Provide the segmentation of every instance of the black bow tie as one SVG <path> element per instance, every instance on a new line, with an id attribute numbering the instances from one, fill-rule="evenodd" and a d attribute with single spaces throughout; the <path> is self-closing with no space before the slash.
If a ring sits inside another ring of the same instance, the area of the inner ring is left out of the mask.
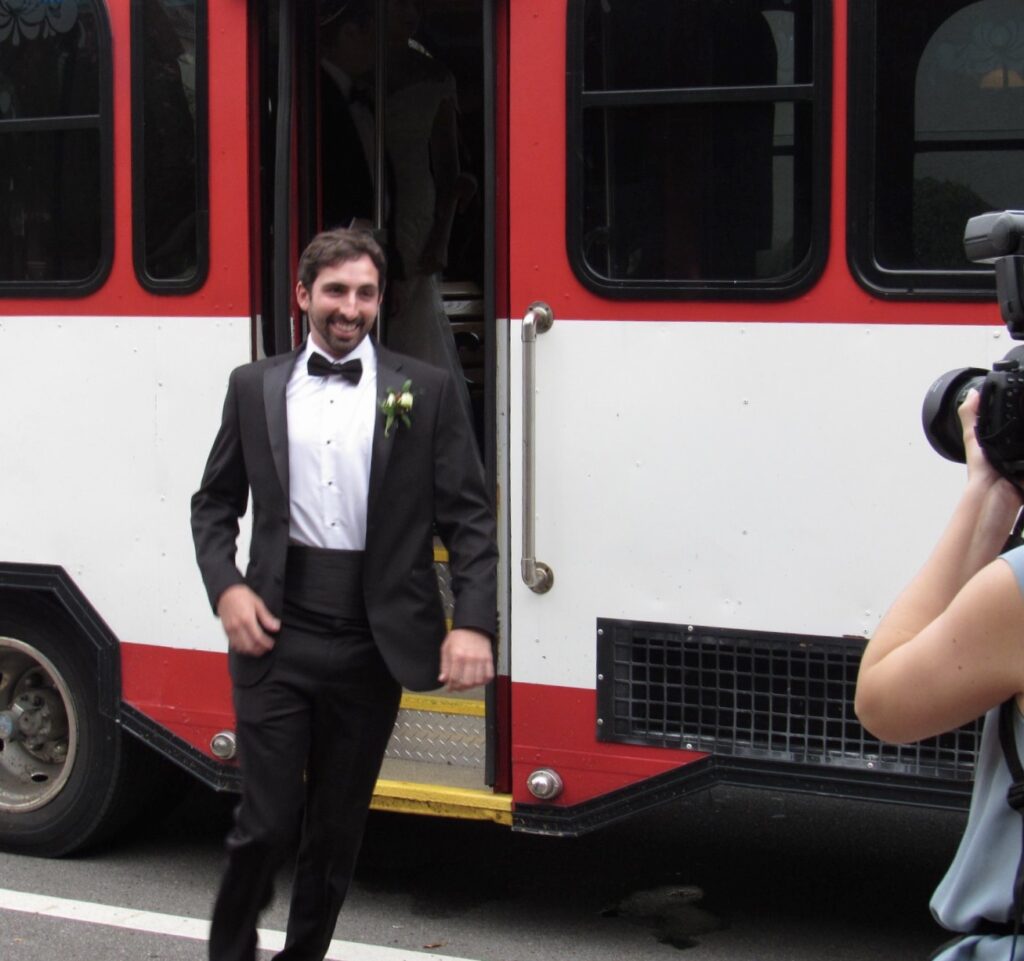
<path id="1" fill-rule="evenodd" d="M 340 364 L 333 364 L 321 354 L 315 352 L 310 355 L 307 365 L 307 372 L 311 376 L 327 377 L 333 375 L 339 375 L 349 382 L 354 385 L 359 383 L 362 372 L 362 363 L 360 359 L 352 359 Z"/>

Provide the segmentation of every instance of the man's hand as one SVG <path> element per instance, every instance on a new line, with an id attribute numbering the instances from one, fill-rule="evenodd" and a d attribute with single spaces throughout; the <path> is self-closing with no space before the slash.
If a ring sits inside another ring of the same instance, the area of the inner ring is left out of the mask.
<path id="1" fill-rule="evenodd" d="M 452 629 L 443 642 L 441 649 L 441 669 L 438 679 L 449 691 L 459 691 L 486 684 L 494 678 L 494 668 L 492 646 L 490 639 L 483 633 L 468 628 Z"/>
<path id="2" fill-rule="evenodd" d="M 280 627 L 280 620 L 273 616 L 260 597 L 245 584 L 236 584 L 226 589 L 217 601 L 217 612 L 228 639 L 230 649 L 237 653 L 258 657 L 264 655 L 274 647 L 275 641 L 266 632 L 276 632 Z"/>

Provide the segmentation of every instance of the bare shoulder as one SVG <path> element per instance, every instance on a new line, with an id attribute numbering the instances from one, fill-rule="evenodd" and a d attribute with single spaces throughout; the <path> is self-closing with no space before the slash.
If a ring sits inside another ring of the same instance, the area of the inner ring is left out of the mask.
<path id="1" fill-rule="evenodd" d="M 858 683 L 857 710 L 864 727 L 885 741 L 908 742 L 946 732 L 978 717 L 1009 698 L 1024 693 L 1024 599 L 1011 566 L 998 558 L 974 575 L 939 616 L 861 673 Z"/>
<path id="2" fill-rule="evenodd" d="M 963 588 L 950 605 L 947 613 L 949 630 L 966 638 L 980 648 L 990 645 L 1004 646 L 1011 651 L 1019 647 L 1024 656 L 1024 595 L 1015 569 L 1019 559 L 1002 556 L 992 561 L 974 576 Z"/>

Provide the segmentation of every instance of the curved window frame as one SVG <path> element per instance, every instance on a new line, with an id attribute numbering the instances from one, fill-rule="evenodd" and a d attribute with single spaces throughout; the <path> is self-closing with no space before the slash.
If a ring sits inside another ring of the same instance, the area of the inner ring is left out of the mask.
<path id="1" fill-rule="evenodd" d="M 569 260 L 576 278 L 591 292 L 608 299 L 659 300 L 777 300 L 795 298 L 813 286 L 825 268 L 829 249 L 831 172 L 832 0 L 813 0 L 813 78 L 810 83 L 750 88 L 698 87 L 672 90 L 612 91 L 588 92 L 584 90 L 584 9 L 588 0 L 568 0 L 567 60 L 566 241 Z M 630 280 L 604 277 L 591 269 L 584 255 L 584 112 L 588 109 L 648 105 L 740 103 L 767 99 L 773 102 L 811 103 L 813 125 L 810 168 L 814 171 L 810 192 L 809 248 L 801 263 L 783 275 L 771 278 Z"/>
<path id="2" fill-rule="evenodd" d="M 29 132 L 58 133 L 62 131 L 96 129 L 100 147 L 98 215 L 100 220 L 98 260 L 94 271 L 87 277 L 75 280 L 0 280 L 0 298 L 80 298 L 93 293 L 104 284 L 112 268 L 114 244 L 113 80 L 111 28 L 106 4 L 95 0 L 89 0 L 95 17 L 96 29 L 98 76 L 98 114 L 62 115 L 34 118 L 0 120 L 0 132 Z"/>
<path id="3" fill-rule="evenodd" d="M 877 42 L 876 4 L 885 0 L 850 4 L 848 48 L 848 87 L 849 91 L 847 153 L 847 258 L 850 271 L 857 283 L 871 295 L 884 299 L 934 301 L 991 301 L 995 295 L 994 271 L 988 266 L 974 270 L 896 268 L 883 266 L 875 255 L 876 219 L 878 184 L 876 176 L 877 125 L 874 105 L 876 101 L 879 60 Z"/>
<path id="4" fill-rule="evenodd" d="M 195 0 L 196 37 L 195 92 L 196 114 L 196 269 L 188 278 L 157 278 L 147 273 L 146 250 L 144 80 L 143 76 L 144 20 L 142 9 L 143 0 L 131 0 L 132 178 L 132 204 L 133 264 L 137 280 L 144 289 L 157 294 L 182 295 L 197 291 L 205 284 L 209 270 L 209 95 L 208 17 L 206 0 Z"/>

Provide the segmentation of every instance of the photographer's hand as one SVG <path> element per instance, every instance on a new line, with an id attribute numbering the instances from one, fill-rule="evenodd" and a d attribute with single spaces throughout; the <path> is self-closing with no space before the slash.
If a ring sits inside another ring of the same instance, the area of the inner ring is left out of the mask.
<path id="1" fill-rule="evenodd" d="M 1008 534 L 1021 507 L 1020 489 L 1002 476 L 987 458 L 978 441 L 975 430 L 980 400 L 979 391 L 971 390 L 959 410 L 969 479 L 962 499 L 978 499 L 977 514 L 974 520 L 972 535 L 963 557 L 959 574 L 960 586 L 997 555 L 1005 544 Z"/>
<path id="2" fill-rule="evenodd" d="M 994 564 L 1021 507 L 1020 493 L 986 459 L 974 434 L 980 396 L 972 391 L 960 409 L 969 480 L 946 528 L 924 567 L 898 597 L 865 649 L 857 685 L 856 710 L 865 728 L 886 741 L 913 741 L 949 730 L 974 718 L 1024 688 L 1024 602 L 1009 567 L 1003 562 Z"/>

